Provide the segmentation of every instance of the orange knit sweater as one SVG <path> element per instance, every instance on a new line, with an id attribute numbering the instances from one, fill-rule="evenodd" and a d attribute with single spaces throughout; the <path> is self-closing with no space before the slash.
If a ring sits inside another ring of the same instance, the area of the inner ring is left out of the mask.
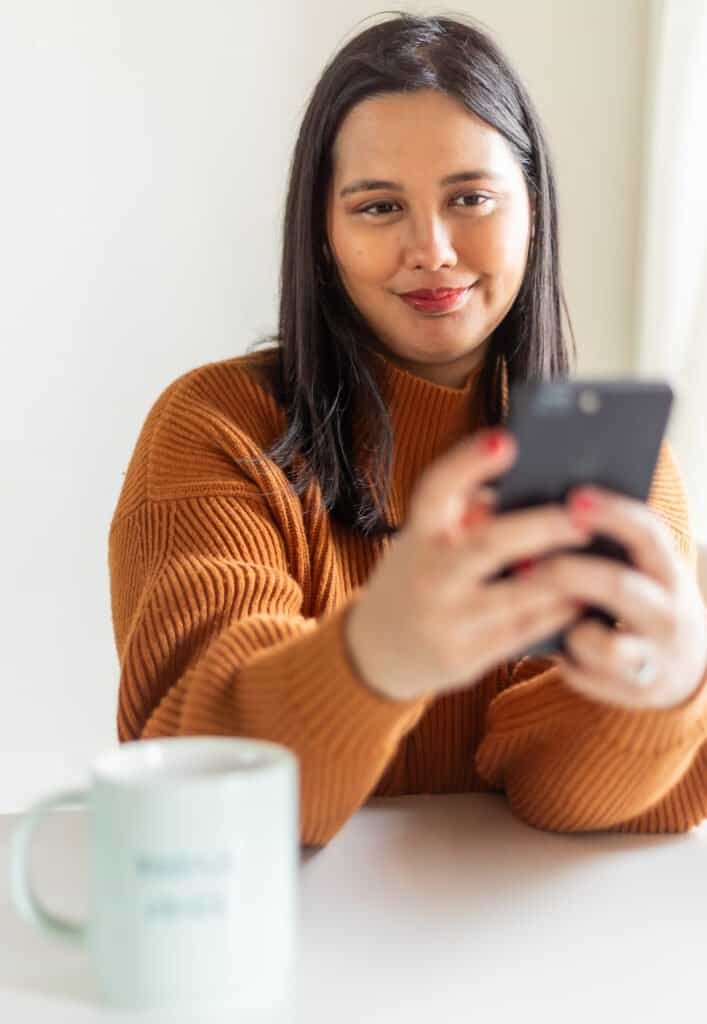
<path id="1" fill-rule="evenodd" d="M 109 548 L 112 611 L 120 669 L 117 723 L 120 740 L 200 734 L 256 736 L 286 744 L 299 757 L 301 834 L 303 843 L 325 844 L 370 796 L 469 791 L 504 792 L 513 812 L 533 826 L 550 830 L 685 831 L 707 817 L 707 675 L 694 695 L 680 707 L 664 710 L 627 711 L 596 703 L 571 690 L 550 658 L 525 658 L 500 664 L 484 678 L 453 694 L 400 702 L 377 695 L 357 675 L 344 643 L 343 624 L 372 567 L 391 541 L 363 539 L 331 520 L 314 483 L 300 500 L 294 496 L 283 473 L 270 461 L 237 464 L 234 459 L 259 455 L 285 427 L 284 413 L 257 380 L 257 363 L 272 356 L 263 351 L 198 367 L 168 385 L 149 411 L 130 461 L 110 529 Z M 420 379 L 376 355 L 395 435 L 393 486 L 385 514 L 398 525 L 404 520 L 407 500 L 422 469 L 461 436 L 479 426 L 475 398 L 476 370 L 458 390 Z M 667 441 L 662 448 L 648 503 L 670 526 L 678 549 L 694 568 L 696 560 L 682 481 Z"/>

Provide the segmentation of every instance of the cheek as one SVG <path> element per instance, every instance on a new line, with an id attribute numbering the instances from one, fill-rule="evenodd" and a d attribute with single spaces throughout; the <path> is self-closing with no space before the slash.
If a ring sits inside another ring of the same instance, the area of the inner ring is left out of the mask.
<path id="1" fill-rule="evenodd" d="M 524 268 L 528 242 L 527 229 L 520 223 L 507 221 L 503 223 L 490 224 L 484 230 L 475 232 L 473 243 L 473 254 L 476 255 L 479 268 L 491 275 L 504 276 L 514 276 Z"/>
<path id="2" fill-rule="evenodd" d="M 390 228 L 384 229 L 341 216 L 337 210 L 330 219 L 330 239 L 335 251 L 340 273 L 352 291 L 369 287 L 379 287 L 394 278 L 400 267 L 401 241 L 398 233 Z"/>
<path id="3" fill-rule="evenodd" d="M 394 273 L 397 265 L 397 251 L 394 246 L 378 242 L 365 244 L 359 240 L 354 241 L 344 239 L 336 249 L 341 270 L 349 280 L 363 286 L 367 284 L 375 284 L 387 279 Z"/>

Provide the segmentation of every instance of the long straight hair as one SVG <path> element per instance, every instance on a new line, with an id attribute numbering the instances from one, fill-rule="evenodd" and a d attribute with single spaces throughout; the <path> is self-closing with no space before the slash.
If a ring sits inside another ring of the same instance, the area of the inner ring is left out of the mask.
<path id="1" fill-rule="evenodd" d="M 333 171 L 332 150 L 341 121 L 354 106 L 371 96 L 434 89 L 454 99 L 504 136 L 523 172 L 529 195 L 535 199 L 534 231 L 522 284 L 511 309 L 490 336 L 478 382 L 483 420 L 490 425 L 503 421 L 502 378 L 504 362 L 508 388 L 516 381 L 566 376 L 575 357 L 575 340 L 560 277 L 556 187 L 549 149 L 531 99 L 505 56 L 484 30 L 456 19 L 389 12 L 398 16 L 369 27 L 346 44 L 328 63 L 314 88 L 305 111 L 291 161 L 284 219 L 278 334 L 256 340 L 253 347 L 274 341 L 273 359 L 261 366 L 267 386 L 286 414 L 286 429 L 264 455 L 282 469 L 297 496 L 316 480 L 331 518 L 367 537 L 388 535 L 397 529 L 382 515 L 391 482 L 393 436 L 381 382 L 367 349 L 380 347 L 369 325 L 348 296 L 334 264 L 325 260 L 326 200 Z M 565 310 L 572 340 L 572 356 L 563 333 L 561 307 Z"/>

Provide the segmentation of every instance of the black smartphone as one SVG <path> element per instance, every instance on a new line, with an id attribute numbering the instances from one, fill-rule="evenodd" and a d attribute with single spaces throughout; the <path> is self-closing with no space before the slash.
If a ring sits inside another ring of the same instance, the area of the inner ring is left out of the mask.
<path id="1" fill-rule="evenodd" d="M 497 495 L 496 509 L 498 513 L 550 503 L 564 503 L 569 490 L 582 485 L 598 485 L 644 502 L 647 498 L 675 396 L 670 385 L 664 380 L 566 378 L 559 380 L 522 382 L 511 386 L 506 427 L 519 445 L 516 460 L 506 473 L 491 483 Z M 608 536 L 597 534 L 586 547 L 573 550 L 575 554 L 608 556 L 632 564 L 624 546 Z M 557 632 L 517 655 L 565 653 L 563 632 Z M 616 620 L 602 608 L 591 606 L 581 615 L 615 627 Z M 496 578 L 512 575 L 515 567 L 507 565 Z"/>

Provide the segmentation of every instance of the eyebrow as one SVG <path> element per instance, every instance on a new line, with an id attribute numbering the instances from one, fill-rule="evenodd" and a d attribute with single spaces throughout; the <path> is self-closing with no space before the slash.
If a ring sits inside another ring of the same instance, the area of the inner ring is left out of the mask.
<path id="1" fill-rule="evenodd" d="M 342 188 L 339 194 L 341 198 L 353 193 L 371 191 L 379 189 L 387 189 L 397 191 L 404 191 L 404 185 L 389 180 L 360 178 Z M 484 169 L 459 171 L 441 179 L 439 183 L 442 186 L 481 179 L 488 179 L 498 181 L 504 180 L 500 174 Z"/>

